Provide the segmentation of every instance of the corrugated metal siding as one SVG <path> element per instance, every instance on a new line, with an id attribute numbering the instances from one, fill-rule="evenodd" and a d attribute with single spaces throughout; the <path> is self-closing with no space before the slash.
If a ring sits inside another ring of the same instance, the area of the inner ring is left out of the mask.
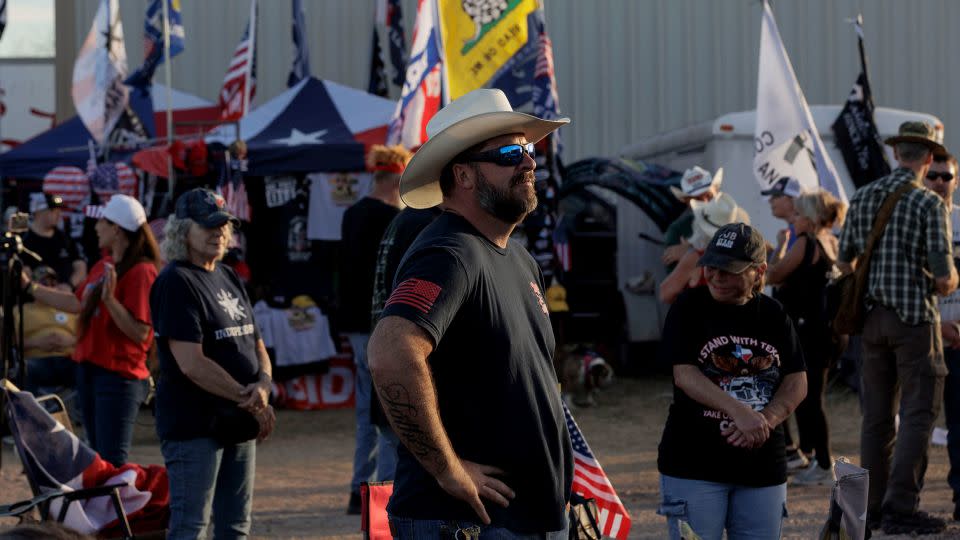
<path id="1" fill-rule="evenodd" d="M 754 107 L 761 4 L 756 0 L 545 0 L 548 26 L 553 41 L 561 109 L 574 120 L 563 132 L 568 161 L 592 155 L 610 155 L 637 138 Z M 946 126 L 946 143 L 951 144 L 952 125 L 960 124 L 960 101 L 953 98 L 960 76 L 952 68 L 960 42 L 955 26 L 960 17 L 960 2 L 948 0 L 773 0 L 774 13 L 799 80 L 810 103 L 842 103 L 860 68 L 852 26 L 843 21 L 863 9 L 872 82 L 878 105 L 929 112 L 942 118 Z M 226 67 L 248 16 L 247 0 L 182 0 L 188 49 L 173 62 L 174 86 L 212 100 L 216 97 Z M 312 69 L 317 76 L 359 88 L 367 88 L 373 0 L 306 0 Z M 290 1 L 261 0 L 260 13 L 257 104 L 283 91 L 290 63 Z M 145 0 L 123 0 L 121 8 L 131 70 L 142 57 L 141 37 Z M 77 48 L 86 35 L 99 0 L 75 0 L 74 38 Z M 415 0 L 402 1 L 409 41 L 415 16 Z"/>

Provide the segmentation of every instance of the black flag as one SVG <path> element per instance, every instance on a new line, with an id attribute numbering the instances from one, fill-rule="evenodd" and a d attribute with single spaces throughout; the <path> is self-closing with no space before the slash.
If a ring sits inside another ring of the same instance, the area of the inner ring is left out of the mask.
<path id="1" fill-rule="evenodd" d="M 863 41 L 862 16 L 858 16 L 855 26 L 857 32 L 861 64 L 861 72 L 842 110 L 832 126 L 836 144 L 841 153 L 853 183 L 858 188 L 890 173 L 890 169 L 874 119 L 874 104 L 868 78 Z"/>

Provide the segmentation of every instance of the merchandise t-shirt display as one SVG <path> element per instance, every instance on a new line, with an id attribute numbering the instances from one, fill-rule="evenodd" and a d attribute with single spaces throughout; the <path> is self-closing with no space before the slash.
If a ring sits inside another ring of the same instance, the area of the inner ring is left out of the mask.
<path id="1" fill-rule="evenodd" d="M 305 180 L 288 177 L 269 178 L 265 183 L 266 205 L 257 215 L 261 221 L 257 232 L 262 242 L 260 251 L 251 251 L 251 256 L 262 260 L 250 262 L 263 269 L 273 284 L 273 293 L 292 298 L 301 294 L 308 294 L 315 298 L 323 296 L 321 290 L 326 280 L 320 274 L 323 268 L 307 233 L 307 193 Z"/>
<path id="2" fill-rule="evenodd" d="M 341 228 L 343 215 L 346 210 L 371 192 L 372 182 L 372 173 L 353 173 L 340 172 L 336 173 L 314 173 L 307 176 L 310 186 L 309 199 L 310 203 L 307 233 L 310 240 L 321 240 L 336 241 L 341 240 Z"/>
<path id="3" fill-rule="evenodd" d="M 38 254 L 43 259 L 41 264 L 49 266 L 57 272 L 58 280 L 63 283 L 68 283 L 73 272 L 73 262 L 81 259 L 76 243 L 60 229 L 56 229 L 51 237 L 44 237 L 30 230 L 23 236 L 24 247 Z"/>
<path id="4" fill-rule="evenodd" d="M 23 324 L 24 340 L 52 335 L 59 335 L 65 338 L 76 338 L 76 326 L 77 314 L 68 313 L 39 302 L 30 302 L 23 305 Z M 64 356 L 68 357 L 72 354 L 73 346 L 50 350 L 35 348 L 24 348 L 24 358 L 35 358 L 53 356 Z M 13 315 L 19 315 L 16 310 Z"/>
<path id="5" fill-rule="evenodd" d="M 785 376 L 805 369 L 804 359 L 792 321 L 776 301 L 764 295 L 756 295 L 744 305 L 721 304 L 713 299 L 707 286 L 685 290 L 672 306 L 666 318 L 660 350 L 662 360 L 673 365 L 694 365 L 711 381 L 732 397 L 758 411 L 766 407 L 774 396 Z M 727 443 L 721 432 L 731 421 L 724 413 L 695 401 L 674 384 L 674 397 L 659 447 L 658 468 L 662 474 L 675 477 L 755 487 L 778 485 L 786 481 L 785 443 L 782 424 L 776 427 L 765 444 L 757 449 L 737 448 Z"/>
<path id="6" fill-rule="evenodd" d="M 146 363 L 147 353 L 153 341 L 153 330 L 144 342 L 133 341 L 117 327 L 104 303 L 100 301 L 74 350 L 73 358 L 78 361 L 85 361 L 109 370 L 129 379 L 145 379 L 150 375 Z M 134 265 L 118 278 L 114 296 L 136 321 L 151 325 L 149 298 L 150 290 L 158 274 L 156 266 L 149 262 L 141 262 Z M 93 266 L 86 279 L 76 290 L 76 296 L 82 303 L 85 292 L 94 288 L 103 279 L 105 263 L 114 264 L 111 256 L 105 256 Z"/>
<path id="7" fill-rule="evenodd" d="M 187 262 L 172 262 L 161 272 L 150 294 L 150 305 L 156 331 L 160 369 L 156 400 L 156 430 L 162 440 L 184 440 L 208 436 L 214 409 L 226 406 L 237 406 L 234 402 L 214 395 L 202 389 L 184 375 L 171 352 L 168 340 L 202 344 L 203 355 L 215 362 L 240 384 L 245 385 L 258 381 L 260 367 L 256 351 L 256 343 L 260 338 L 247 294 L 236 274 L 229 268 L 219 263 L 210 271 Z"/>
<path id="8" fill-rule="evenodd" d="M 564 506 L 570 495 L 573 465 L 571 448 L 552 360 L 555 344 L 543 291 L 543 280 L 537 264 L 528 253 L 512 241 L 504 250 L 492 243 L 461 216 L 445 211 L 420 234 L 402 261 L 395 280 L 397 285 L 386 303 L 382 316 L 400 316 L 424 328 L 436 345 L 428 361 L 435 384 L 440 417 L 455 452 L 462 459 L 497 467 L 506 472 L 502 479 L 517 493 L 507 509 L 484 500 L 493 524 L 519 532 L 559 530 L 564 526 Z M 477 520 L 472 507 L 446 494 L 403 444 L 399 448 L 393 496 L 387 509 L 394 515 L 411 518 Z"/>
<path id="9" fill-rule="evenodd" d="M 330 326 L 327 318 L 316 305 L 300 307 L 295 304 L 286 309 L 271 308 L 265 301 L 261 300 L 254 307 L 254 313 L 259 331 L 266 347 L 274 349 L 276 365 L 282 367 L 309 363 L 327 359 L 337 354 L 330 332 Z"/>
<path id="10" fill-rule="evenodd" d="M 338 327 L 341 331 L 348 332 L 369 333 L 374 276 L 378 250 L 385 231 L 394 217 L 398 214 L 400 209 L 372 197 L 364 197 L 345 212 L 343 216 L 338 299 L 339 312 Z"/>

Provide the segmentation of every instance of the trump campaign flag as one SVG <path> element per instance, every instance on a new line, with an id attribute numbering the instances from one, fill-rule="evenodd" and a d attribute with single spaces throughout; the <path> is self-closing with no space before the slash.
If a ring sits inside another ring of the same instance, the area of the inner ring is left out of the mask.
<path id="1" fill-rule="evenodd" d="M 861 71 L 840 114 L 832 125 L 837 147 L 841 152 L 851 178 L 855 186 L 860 187 L 891 172 L 874 118 L 874 104 L 867 73 L 862 23 L 862 16 L 858 15 L 854 25 L 857 34 L 861 65 Z"/>
<path id="2" fill-rule="evenodd" d="M 765 0 L 763 4 L 759 59 L 755 138 L 754 173 L 762 188 L 766 189 L 783 176 L 792 176 L 797 178 L 805 190 L 825 189 L 842 201 L 846 201 L 846 195 L 836 170 L 822 142 L 782 41 L 771 8 Z"/>
<path id="3" fill-rule="evenodd" d="M 256 32 L 257 0 L 251 0 L 250 17 L 242 37 L 235 50 L 229 66 L 219 96 L 220 120 L 236 120 L 246 115 L 249 110 L 249 106 L 255 94 L 256 86 Z"/>
<path id="4" fill-rule="evenodd" d="M 605 473 L 595 458 L 565 403 L 563 406 L 566 423 L 572 442 L 574 462 L 574 475 L 572 491 L 588 499 L 595 499 L 599 512 L 599 525 L 601 533 L 605 536 L 624 540 L 628 537 L 632 522 L 630 517 Z"/>
<path id="5" fill-rule="evenodd" d="M 98 143 L 103 143 L 127 106 L 129 97 L 127 86 L 123 83 L 127 70 L 127 65 L 122 26 L 119 16 L 119 0 L 101 0 L 93 24 L 81 48 L 74 66 L 71 94 L 79 117 Z"/>
<path id="6" fill-rule="evenodd" d="M 402 93 L 388 131 L 388 144 L 401 144 L 408 148 L 417 148 L 427 140 L 426 125 L 441 106 L 443 90 L 442 71 L 443 62 L 437 26 L 437 0 L 419 0 L 410 57 L 406 70 Z"/>
<path id="7" fill-rule="evenodd" d="M 167 2 L 167 12 L 169 25 L 170 57 L 172 58 L 184 50 L 185 44 L 185 36 L 181 13 L 180 0 L 153 0 L 148 5 L 146 11 L 144 33 L 144 64 L 124 82 L 129 85 L 144 87 L 150 84 L 157 66 L 164 61 L 164 26 L 162 1 Z"/>
<path id="8" fill-rule="evenodd" d="M 306 38 L 305 19 L 305 15 L 302 0 L 292 0 L 292 29 L 293 51 L 293 61 L 291 71 L 288 77 L 287 86 L 292 87 L 310 75 L 309 49 Z"/>

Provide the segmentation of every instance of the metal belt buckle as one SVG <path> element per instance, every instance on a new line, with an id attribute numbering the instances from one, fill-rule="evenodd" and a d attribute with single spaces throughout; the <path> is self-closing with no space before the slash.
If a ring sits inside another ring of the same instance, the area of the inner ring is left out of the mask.
<path id="1" fill-rule="evenodd" d="M 454 534 L 454 540 L 479 540 L 480 530 L 480 526 L 472 526 L 467 528 L 459 527 Z"/>

